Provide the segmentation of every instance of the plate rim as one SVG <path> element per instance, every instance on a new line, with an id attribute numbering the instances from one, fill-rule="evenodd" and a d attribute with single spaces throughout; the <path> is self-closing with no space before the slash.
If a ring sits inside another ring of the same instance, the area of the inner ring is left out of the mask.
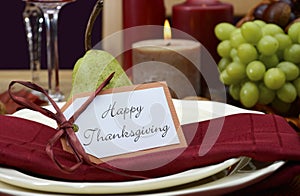
<path id="1" fill-rule="evenodd" d="M 198 186 L 191 187 L 187 189 L 157 193 L 149 194 L 142 194 L 145 195 L 166 196 L 169 196 L 170 194 L 183 195 L 197 193 L 203 193 L 208 194 L 212 191 L 214 191 L 215 186 L 219 186 L 219 187 L 224 189 L 229 188 L 233 191 L 239 190 L 241 185 L 247 186 L 255 183 L 255 180 L 259 180 L 257 179 L 260 178 L 266 177 L 270 175 L 286 163 L 285 161 L 277 161 L 266 167 L 261 169 L 246 173 L 240 174 L 235 174 L 230 176 L 226 176 L 222 178 L 216 180 L 211 183 L 202 184 Z M 57 195 L 57 193 L 49 192 L 40 192 L 36 190 L 32 190 L 7 184 L 4 182 L 0 181 L 0 192 L 11 194 L 20 194 L 24 195 L 25 192 L 27 196 L 28 195 L 42 196 L 45 195 Z M 233 180 L 228 184 L 229 181 L 227 179 L 227 184 L 221 183 L 227 178 L 233 178 Z M 10 187 L 13 189 L 4 189 L 1 187 L 1 183 Z M 222 191 L 228 193 L 232 191 L 224 191 Z M 249 182 L 248 178 L 252 178 Z M 245 180 L 247 183 L 246 185 Z M 21 190 L 24 189 L 24 191 Z"/>
<path id="2" fill-rule="evenodd" d="M 172 191 L 155 194 L 155 196 L 160 196 L 179 195 L 184 195 L 189 194 L 206 192 L 207 193 L 214 190 L 214 188 L 219 190 L 222 189 L 229 189 L 230 187 L 230 191 L 223 191 L 222 195 L 223 194 L 233 192 L 240 189 L 258 182 L 259 181 L 269 176 L 281 167 L 286 163 L 286 161 L 280 160 L 281 161 L 276 161 L 272 163 L 272 164 L 260 169 L 254 171 L 242 173 L 236 173 L 205 184 L 201 184 L 197 186 L 192 186 L 194 187 L 178 190 Z M 221 183 L 221 184 L 218 182 L 226 180 L 227 184 Z M 230 181 L 227 179 L 233 179 L 233 181 L 228 182 Z M 233 190 L 232 187 L 237 187 Z"/>
<path id="3" fill-rule="evenodd" d="M 49 192 L 74 194 L 75 193 L 83 193 L 88 194 L 101 192 L 102 193 L 112 194 L 123 193 L 129 193 L 145 191 L 149 191 L 161 189 L 184 184 L 199 180 L 215 174 L 229 167 L 238 162 L 241 158 L 232 158 L 213 165 L 209 165 L 204 167 L 191 169 L 178 173 L 161 177 L 153 178 L 149 179 L 132 181 L 116 182 L 68 182 L 45 179 L 29 175 L 21 172 L 14 169 L 0 167 L 0 181 L 9 184 L 23 188 Z M 206 168 L 205 172 L 202 171 Z"/>

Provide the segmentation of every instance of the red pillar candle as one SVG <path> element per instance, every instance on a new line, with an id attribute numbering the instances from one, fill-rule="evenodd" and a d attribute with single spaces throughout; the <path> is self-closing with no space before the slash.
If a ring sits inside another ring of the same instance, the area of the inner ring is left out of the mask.
<path id="1" fill-rule="evenodd" d="M 165 16 L 165 8 L 163 0 L 123 0 L 123 29 L 127 29 L 133 27 L 144 25 L 158 25 L 162 26 L 164 24 Z M 138 31 L 124 31 L 124 49 L 128 51 L 124 52 L 123 68 L 126 70 L 132 67 L 132 54 L 131 47 L 133 43 L 142 40 L 149 39 L 158 38 L 162 36 L 162 34 L 156 35 L 151 32 L 148 32 L 145 28 L 145 32 L 141 33 Z"/>
<path id="2" fill-rule="evenodd" d="M 172 27 L 185 32 L 189 34 L 199 41 L 210 53 L 216 62 L 218 62 L 220 58 L 217 52 L 217 46 L 219 42 L 214 33 L 214 29 L 217 24 L 221 22 L 233 22 L 233 6 L 227 3 L 223 3 L 217 0 L 187 0 L 184 3 L 175 5 L 172 8 Z"/>

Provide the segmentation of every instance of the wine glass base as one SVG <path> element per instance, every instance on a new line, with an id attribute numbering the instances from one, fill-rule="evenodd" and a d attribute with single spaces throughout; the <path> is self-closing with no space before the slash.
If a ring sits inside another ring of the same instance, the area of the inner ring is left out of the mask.
<path id="1" fill-rule="evenodd" d="M 56 102 L 61 102 L 65 101 L 65 97 L 61 92 L 53 93 L 49 93 L 49 92 L 48 90 L 48 94 L 53 101 Z M 40 99 L 49 103 L 50 103 L 49 99 L 42 93 L 34 90 L 31 90 L 31 93 L 36 96 Z"/>
<path id="2" fill-rule="evenodd" d="M 60 102 L 65 101 L 65 97 L 61 92 L 57 92 L 55 93 L 50 93 L 48 94 L 53 101 L 56 102 Z"/>
<path id="3" fill-rule="evenodd" d="M 31 90 L 30 92 L 34 95 L 38 97 L 42 100 L 45 100 L 45 97 L 42 93 L 35 90 Z"/>

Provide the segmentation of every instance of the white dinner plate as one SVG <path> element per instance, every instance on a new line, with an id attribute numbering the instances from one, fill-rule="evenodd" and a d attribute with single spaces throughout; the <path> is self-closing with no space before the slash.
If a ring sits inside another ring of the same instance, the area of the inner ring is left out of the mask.
<path id="1" fill-rule="evenodd" d="M 264 168 L 250 172 L 242 173 L 237 173 L 233 175 L 224 177 L 214 181 L 207 183 L 197 185 L 197 183 L 192 186 L 185 188 L 175 190 L 163 191 L 157 190 L 156 192 L 148 194 L 139 194 L 140 195 L 146 195 L 165 196 L 176 195 L 201 194 L 201 196 L 210 195 L 208 196 L 215 195 L 221 195 L 235 191 L 246 187 L 254 184 L 262 180 L 270 175 L 282 166 L 286 162 L 282 161 L 278 161 Z M 32 196 L 53 196 L 62 195 L 62 194 L 51 192 L 43 192 L 36 190 L 24 188 L 5 183 L 0 181 L 0 192 L 13 195 Z M 9 174 L 9 173 L 16 174 L 16 171 L 12 170 L 13 169 L 9 169 L 5 171 Z M 98 192 L 94 194 L 105 194 L 104 192 Z M 107 187 L 113 189 L 114 187 Z M 36 186 L 40 186 L 38 183 Z M 139 193 L 134 193 L 137 195 Z M 85 183 L 82 184 L 85 186 Z"/>
<path id="2" fill-rule="evenodd" d="M 186 188 L 178 189 L 178 190 L 156 193 L 155 196 L 161 196 L 180 195 L 184 195 L 195 194 L 203 196 L 222 195 L 227 194 L 231 192 L 236 191 L 241 189 L 259 182 L 269 176 L 278 169 L 285 164 L 285 161 L 277 161 L 270 165 L 260 169 L 249 172 L 236 173 L 232 175 L 226 176 L 217 180 L 207 183 L 196 185 Z"/>
<path id="3" fill-rule="evenodd" d="M 172 175 L 161 177 L 143 180 L 132 181 L 118 182 L 69 182 L 49 180 L 27 175 L 18 171 L 12 169 L 4 168 L 0 168 L 0 177 L 1 181 L 12 185 L 17 186 L 24 188 L 42 191 L 61 193 L 78 194 L 88 194 L 101 193 L 105 194 L 128 193 L 146 191 L 161 189 L 188 183 L 202 179 L 215 174 L 231 166 L 236 163 L 239 159 L 234 158 L 225 161 L 221 163 L 217 164 L 190 170 Z"/>

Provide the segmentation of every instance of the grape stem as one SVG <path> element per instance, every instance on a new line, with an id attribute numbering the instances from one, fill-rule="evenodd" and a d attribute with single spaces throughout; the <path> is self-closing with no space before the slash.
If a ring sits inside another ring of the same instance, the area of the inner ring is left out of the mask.
<path id="1" fill-rule="evenodd" d="M 279 0 L 261 0 L 263 1 L 259 2 L 252 7 L 247 13 L 244 17 L 239 20 L 236 25 L 237 27 L 241 27 L 243 23 L 248 22 L 246 21 L 251 21 L 255 19 L 254 17 L 254 13 L 257 7 L 258 7 L 265 4 L 272 4 L 270 3 L 275 2 Z"/>

